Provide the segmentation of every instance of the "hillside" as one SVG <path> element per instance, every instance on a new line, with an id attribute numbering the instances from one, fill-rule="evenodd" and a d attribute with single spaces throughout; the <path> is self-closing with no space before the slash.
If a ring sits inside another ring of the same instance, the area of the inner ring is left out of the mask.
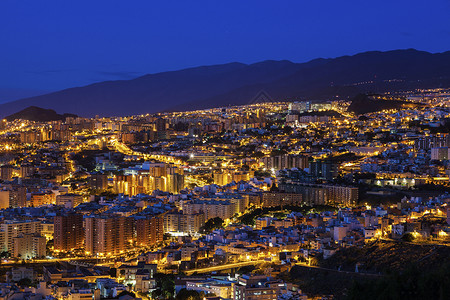
<path id="1" fill-rule="evenodd" d="M 333 269 L 338 269 L 350 271 L 355 271 L 355 265 L 359 262 L 359 270 L 363 272 L 370 272 L 374 273 L 383 272 L 401 271 L 412 263 L 417 267 L 423 270 L 430 269 L 434 269 L 440 266 L 443 261 L 450 257 L 450 247 L 440 245 L 414 244 L 402 242 L 386 241 L 379 240 L 366 245 L 362 249 L 354 247 L 345 248 L 339 251 L 330 258 L 321 263 L 322 267 Z"/>
<path id="2" fill-rule="evenodd" d="M 53 109 L 59 113 L 69 111 L 82 116 L 93 116 L 97 114 L 102 116 L 139 114 L 178 110 L 187 110 L 235 105 L 242 105 L 261 101 L 311 99 L 316 100 L 324 100 L 353 97 L 361 93 L 381 93 L 385 91 L 393 91 L 420 88 L 445 87 L 450 86 L 450 51 L 436 54 L 411 49 L 383 52 L 366 52 L 351 56 L 345 56 L 332 59 L 317 59 L 304 63 L 295 63 L 287 61 L 268 61 L 252 64 L 233 63 L 193 68 L 147 75 L 132 80 L 106 81 L 82 87 L 72 88 L 44 95 L 18 100 L 0 105 L 0 118 L 30 106 L 44 107 Z"/>
<path id="3" fill-rule="evenodd" d="M 319 261 L 319 266 L 314 268 L 298 265 L 294 266 L 289 273 L 281 275 L 283 279 L 299 285 L 300 289 L 311 297 L 317 295 L 334 295 L 335 299 L 423 299 L 424 294 L 432 295 L 440 290 L 427 285 L 427 283 L 438 286 L 447 286 L 448 277 L 441 278 L 437 276 L 443 273 L 450 274 L 450 265 L 447 261 L 450 254 L 450 247 L 438 245 L 426 245 L 389 241 L 376 241 L 365 245 L 362 249 L 355 247 L 344 248 L 328 259 Z M 403 297 L 396 294 L 405 292 L 405 290 L 411 292 L 411 297 Z M 358 262 L 360 271 L 355 273 L 355 266 Z M 391 298 L 385 295 L 388 288 Z M 433 298 L 428 299 L 449 299 L 447 298 Z M 450 292 L 448 287 L 446 293 Z"/>
<path id="4" fill-rule="evenodd" d="M 359 94 L 352 98 L 352 102 L 348 108 L 348 110 L 353 112 L 357 114 L 357 115 L 375 112 L 387 109 L 397 109 L 402 107 L 406 102 L 399 100 L 388 100 L 374 99 L 373 97 L 363 94 Z"/>
<path id="5" fill-rule="evenodd" d="M 33 106 L 24 109 L 18 112 L 13 114 L 6 117 L 7 120 L 10 121 L 17 119 L 19 119 L 40 122 L 46 122 L 51 121 L 64 120 L 68 117 L 77 117 L 76 115 L 70 114 L 57 114 L 54 110 L 50 109 L 44 109 L 39 107 Z"/>

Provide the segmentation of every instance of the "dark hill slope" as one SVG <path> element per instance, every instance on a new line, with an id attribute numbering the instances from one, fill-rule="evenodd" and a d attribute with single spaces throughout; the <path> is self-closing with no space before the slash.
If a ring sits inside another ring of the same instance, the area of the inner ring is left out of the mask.
<path id="1" fill-rule="evenodd" d="M 353 101 L 348 108 L 348 110 L 353 112 L 359 115 L 362 114 L 379 111 L 387 109 L 400 109 L 403 105 L 408 104 L 404 101 L 398 100 L 388 100 L 376 99 L 368 95 L 363 94 L 359 94 L 351 99 Z"/>
<path id="2" fill-rule="evenodd" d="M 69 111 L 82 116 L 104 115 L 126 115 L 175 110 L 185 110 L 246 104 L 263 99 L 282 100 L 299 99 L 332 99 L 336 97 L 352 97 L 360 93 L 376 93 L 408 89 L 450 86 L 450 52 L 433 54 L 410 49 L 384 52 L 369 52 L 332 59 L 318 59 L 298 64 L 287 61 L 266 61 L 249 65 L 238 63 L 201 67 L 147 75 L 131 80 L 101 82 L 84 87 L 72 88 L 49 94 L 23 99 L 0 105 L 0 116 L 5 116 L 31 105 L 52 108 L 58 112 Z M 259 99 L 260 94 L 264 95 Z"/>
<path id="3" fill-rule="evenodd" d="M 44 109 L 39 107 L 33 106 L 24 109 L 5 118 L 9 121 L 18 119 L 34 121 L 39 122 L 46 122 L 51 121 L 64 120 L 68 117 L 77 117 L 76 115 L 70 114 L 57 114 L 54 110 L 50 109 Z"/>
<path id="4" fill-rule="evenodd" d="M 27 106 L 34 105 L 53 108 L 57 111 L 71 111 L 83 116 L 102 115 L 127 115 L 163 111 L 180 104 L 188 104 L 201 99 L 205 99 L 220 94 L 228 92 L 231 88 L 235 88 L 256 83 L 267 83 L 292 73 L 298 69 L 297 65 L 286 61 L 276 62 L 270 61 L 252 65 L 236 63 L 205 67 L 201 67 L 169 72 L 147 75 L 132 80 L 110 81 L 98 83 L 83 87 L 72 88 L 45 95 L 20 100 L 0 105 L 0 113 L 5 115 Z"/>

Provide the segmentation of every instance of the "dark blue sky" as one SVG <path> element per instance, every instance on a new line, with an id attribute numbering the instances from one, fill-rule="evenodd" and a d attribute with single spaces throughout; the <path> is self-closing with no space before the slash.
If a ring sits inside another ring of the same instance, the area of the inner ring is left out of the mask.
<path id="1" fill-rule="evenodd" d="M 73 1 L 51 0 L 0 0 L 0 102 L 24 96 L 107 80 L 128 79 L 144 74 L 202 65 L 225 63 L 235 61 L 250 63 L 268 59 L 286 59 L 296 62 L 302 62 L 319 57 L 334 57 L 372 50 L 386 50 L 412 48 L 433 52 L 450 51 L 450 0 L 380 0 L 376 1 L 338 0 L 252 1 L 248 0 L 230 1 L 197 0 L 185 1 L 117 1 L 83 0 Z"/>

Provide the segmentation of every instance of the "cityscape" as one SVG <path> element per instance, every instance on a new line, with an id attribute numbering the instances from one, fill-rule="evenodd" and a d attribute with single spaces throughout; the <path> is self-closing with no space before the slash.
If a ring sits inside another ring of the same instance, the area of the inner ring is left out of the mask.
<path id="1" fill-rule="evenodd" d="M 429 44 L 424 52 L 411 33 L 394 31 L 390 22 L 398 17 L 395 7 L 386 12 L 386 24 L 378 26 L 372 41 L 365 41 L 366 29 L 350 26 L 336 16 L 354 17 L 363 8 L 337 7 L 331 19 L 314 29 L 303 28 L 289 7 L 312 12 L 304 17 L 308 22 L 321 15 L 315 4 L 277 4 L 261 1 L 261 6 L 242 4 L 243 15 L 221 4 L 180 4 L 173 11 L 163 3 L 108 6 L 94 3 L 87 13 L 70 4 L 38 7 L 14 3 L 0 4 L 0 28 L 3 16 L 12 34 L 4 34 L 8 45 L 0 52 L 6 63 L 0 72 L 0 299 L 57 300 L 143 299 L 148 300 L 291 300 L 372 299 L 450 299 L 450 53 L 435 23 L 443 18 L 428 17 Z M 41 23 L 10 25 L 15 12 L 35 10 L 44 16 Z M 331 47 L 317 36 L 334 36 L 332 26 L 340 29 L 341 44 Z M 310 31 L 318 37 L 293 42 L 289 29 L 299 35 Z M 411 1 L 410 15 L 422 15 L 421 4 Z M 266 33 L 257 50 L 250 36 Z M 95 56 L 86 55 L 77 43 L 90 46 Z M 29 54 L 23 66 L 18 60 L 24 50 Z M 288 56 L 287 48 L 294 47 L 300 56 Z M 421 24 L 400 25 L 411 26 L 411 31 L 420 32 Z M 325 47 L 334 58 L 320 58 Z M 438 1 L 442 14 L 450 4 Z M 254 15 L 262 15 L 273 22 L 272 26 Z M 296 61 L 272 60 L 267 54 Z M 309 55 L 305 48 L 305 41 L 314 45 Z M 167 25 L 166 16 L 181 19 Z M 377 7 L 365 16 L 379 16 Z M 226 60 L 246 63 L 211 64 Z M 373 51 L 372 43 L 380 43 L 380 51 Z M 20 36 L 28 36 L 29 50 Z M 211 10 L 207 15 L 199 13 L 206 7 Z M 228 16 L 236 17 L 237 27 Z M 131 46 L 137 55 L 129 55 Z"/>
<path id="2" fill-rule="evenodd" d="M 339 266 L 329 266 L 327 261 L 342 249 L 377 247 L 393 247 L 400 243 L 406 247 L 447 248 L 450 242 L 449 171 L 447 164 L 450 149 L 449 118 L 450 90 L 434 89 L 394 95 L 377 95 L 382 102 L 402 101 L 401 107 L 356 115 L 347 101 L 315 102 L 274 102 L 206 110 L 111 118 L 67 118 L 63 121 L 36 122 L 18 119 L 2 122 L 1 135 L 2 154 L 0 202 L 2 220 L 0 234 L 3 266 L 11 266 L 6 272 L 7 287 L 13 291 L 14 284 L 38 283 L 30 292 L 62 299 L 82 299 L 117 296 L 121 291 L 132 291 L 144 298 L 168 297 L 183 288 L 226 299 L 308 299 L 291 274 L 307 268 L 367 276 L 380 276 L 375 267 L 368 263 L 341 261 Z M 173 289 L 162 290 L 161 282 L 171 279 Z"/>

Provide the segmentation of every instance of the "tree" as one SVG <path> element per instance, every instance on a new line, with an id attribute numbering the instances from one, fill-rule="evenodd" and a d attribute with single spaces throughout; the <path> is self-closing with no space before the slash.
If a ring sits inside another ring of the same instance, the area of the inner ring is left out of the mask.
<path id="1" fill-rule="evenodd" d="M 156 283 L 158 288 L 153 291 L 152 292 L 152 298 L 165 299 L 173 299 L 173 295 L 175 290 L 175 284 L 174 280 L 175 280 L 174 276 L 166 274 L 156 273 L 155 276 Z"/>
<path id="2" fill-rule="evenodd" d="M 258 151 L 254 152 L 251 156 L 257 158 L 261 158 L 265 156 L 265 154 L 260 151 Z"/>
<path id="3" fill-rule="evenodd" d="M 225 222 L 220 217 L 216 217 L 210 219 L 202 226 L 201 231 L 205 233 L 208 233 L 214 231 L 212 230 L 223 228 L 223 224 Z"/>
<path id="4" fill-rule="evenodd" d="M 406 242 L 413 242 L 415 238 L 413 234 L 411 233 L 407 233 L 402 236 L 402 240 Z"/>
<path id="5" fill-rule="evenodd" d="M 279 189 L 275 183 L 271 186 L 270 191 L 276 192 L 280 190 Z"/>
<path id="6" fill-rule="evenodd" d="M 18 286 L 23 287 L 30 287 L 32 284 L 32 280 L 28 278 L 23 278 L 21 279 L 17 282 L 17 284 Z"/>
<path id="7" fill-rule="evenodd" d="M 120 297 L 125 296 L 130 296 L 134 298 L 132 299 L 134 299 L 136 295 L 135 294 L 135 293 L 127 291 L 123 291 L 116 296 Z"/>
<path id="8" fill-rule="evenodd" d="M 419 269 L 416 265 L 412 264 L 404 269 L 402 272 L 395 272 L 374 280 L 355 282 L 348 292 L 347 299 L 368 299 L 366 300 L 377 299 L 450 299 L 450 288 L 448 284 L 448 279 L 450 275 L 450 264 L 446 261 L 440 266 L 426 271 Z"/>
<path id="9" fill-rule="evenodd" d="M 275 156 L 284 155 L 288 153 L 286 150 L 282 149 L 273 149 L 270 154 L 270 156 Z"/>
<path id="10" fill-rule="evenodd" d="M 4 251 L 0 253 L 0 258 L 7 258 L 11 256 L 10 252 L 6 251 Z"/>
<path id="11" fill-rule="evenodd" d="M 175 300 L 201 300 L 200 293 L 194 290 L 188 290 L 184 288 L 180 290 L 180 291 L 175 298 Z"/>

